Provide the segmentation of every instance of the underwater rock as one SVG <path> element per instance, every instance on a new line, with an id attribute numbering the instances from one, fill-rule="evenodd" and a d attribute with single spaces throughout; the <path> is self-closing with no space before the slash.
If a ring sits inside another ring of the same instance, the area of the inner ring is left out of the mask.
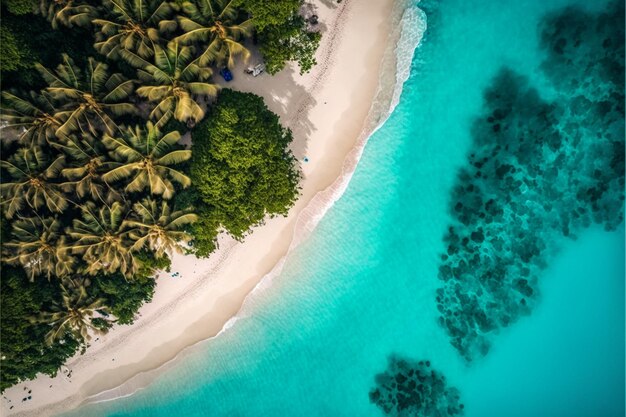
<path id="1" fill-rule="evenodd" d="M 369 401 L 381 408 L 387 416 L 398 417 L 442 417 L 463 415 L 464 405 L 460 403 L 460 394 L 456 388 L 448 386 L 445 377 L 439 372 L 431 368 L 430 361 L 415 361 L 391 355 L 388 360 L 388 366 L 385 372 L 376 375 L 375 379 L 376 385 L 369 393 Z"/>
<path id="2" fill-rule="evenodd" d="M 541 46 L 548 53 L 548 57 L 541 67 L 556 87 L 568 94 L 579 91 L 591 101 L 600 101 L 601 97 L 607 97 L 616 92 L 623 97 L 620 100 L 623 106 L 624 64 L 624 1 L 612 1 L 606 10 L 596 14 L 577 7 L 569 7 L 546 16 L 540 24 L 541 34 Z"/>
<path id="3" fill-rule="evenodd" d="M 484 110 L 472 126 L 473 145 L 469 152 L 466 166 L 460 170 L 452 192 L 450 210 L 453 219 L 444 238 L 446 253 L 442 255 L 439 270 L 442 287 L 437 292 L 438 309 L 441 313 L 440 323 L 448 333 L 452 344 L 467 361 L 486 354 L 496 333 L 531 312 L 539 297 L 538 276 L 547 265 L 549 256 L 557 250 L 560 236 L 575 238 L 578 232 L 594 223 L 603 225 L 609 231 L 623 223 L 624 209 L 624 2 L 612 2 L 605 11 L 596 14 L 570 7 L 549 15 L 540 24 L 542 46 L 547 54 L 542 69 L 557 91 L 555 102 L 545 101 L 525 77 L 505 67 L 496 75 L 484 94 Z"/>

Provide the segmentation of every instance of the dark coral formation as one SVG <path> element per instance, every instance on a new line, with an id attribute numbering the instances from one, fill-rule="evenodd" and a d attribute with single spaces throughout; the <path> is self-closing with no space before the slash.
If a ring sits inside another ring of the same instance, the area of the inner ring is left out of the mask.
<path id="1" fill-rule="evenodd" d="M 541 46 L 548 53 L 542 69 L 558 89 L 572 96 L 583 95 L 594 101 L 603 102 L 613 95 L 612 100 L 620 101 L 623 107 L 624 82 L 624 23 L 625 19 L 624 2 L 611 2 L 606 11 L 595 15 L 571 6 L 560 12 L 548 15 L 541 24 Z"/>
<path id="2" fill-rule="evenodd" d="M 396 417 L 436 417 L 459 416 L 463 414 L 464 405 L 460 403 L 459 391 L 455 388 L 448 387 L 445 377 L 439 372 L 432 369 L 429 361 L 413 361 L 392 355 L 389 359 L 388 367 L 384 373 L 375 376 L 376 387 L 371 390 L 369 394 L 370 401 L 382 409 L 386 415 Z"/>
<path id="3" fill-rule="evenodd" d="M 542 69 L 555 88 L 556 99 L 553 103 L 542 99 L 526 78 L 509 69 L 502 69 L 484 95 L 484 113 L 474 124 L 472 133 L 474 141 L 467 166 L 461 170 L 452 195 L 451 208 L 454 220 L 445 237 L 447 249 L 441 256 L 439 274 L 444 286 L 436 291 L 441 323 L 449 334 L 453 345 L 467 361 L 488 353 L 493 335 L 530 312 L 538 297 L 538 278 L 561 235 L 575 238 L 576 232 L 593 224 L 601 224 L 610 231 L 623 222 L 624 188 L 624 3 L 612 3 L 608 12 L 592 14 L 572 7 L 550 16 L 541 23 L 542 45 L 547 55 Z"/>

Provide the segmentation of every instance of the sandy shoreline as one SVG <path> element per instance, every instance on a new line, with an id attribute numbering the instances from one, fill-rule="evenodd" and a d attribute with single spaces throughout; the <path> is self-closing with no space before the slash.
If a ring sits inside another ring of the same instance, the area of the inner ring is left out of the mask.
<path id="1" fill-rule="evenodd" d="M 270 219 L 240 243 L 226 236 L 220 236 L 220 249 L 208 259 L 199 260 L 193 257 L 174 256 L 172 272 L 180 272 L 180 278 L 164 272 L 157 278 L 157 289 L 153 301 L 142 308 L 134 325 L 117 327 L 91 345 L 84 355 L 72 358 L 66 366 L 72 371 L 70 379 L 61 372 L 54 379 L 44 376 L 17 385 L 6 391 L 2 403 L 2 415 L 35 416 L 51 415 L 73 408 L 86 401 L 98 401 L 127 395 L 146 385 L 154 376 L 152 370 L 166 368 L 185 348 L 217 335 L 240 310 L 248 294 L 270 273 L 277 274 L 288 251 L 304 239 L 346 187 L 367 139 L 397 99 L 395 91 L 396 79 L 395 45 L 401 38 L 399 22 L 404 8 L 390 0 L 345 0 L 341 3 L 319 0 L 316 4 L 324 37 L 317 55 L 319 64 L 308 74 L 300 76 L 292 66 L 273 77 L 265 75 L 255 78 L 243 75 L 239 67 L 235 72 L 235 81 L 229 87 L 262 95 L 269 108 L 279 115 L 283 124 L 291 128 L 294 134 L 293 152 L 302 164 L 303 179 L 300 198 L 287 217 Z M 32 400 L 23 403 L 24 387 L 32 391 Z M 310 162 L 303 162 L 305 155 Z"/>

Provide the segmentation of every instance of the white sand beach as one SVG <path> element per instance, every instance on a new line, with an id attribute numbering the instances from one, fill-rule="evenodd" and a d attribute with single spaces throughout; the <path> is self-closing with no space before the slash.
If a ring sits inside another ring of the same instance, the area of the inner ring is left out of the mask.
<path id="1" fill-rule="evenodd" d="M 66 370 L 53 378 L 42 376 L 16 385 L 6 391 L 1 403 L 2 415 L 31 416 L 48 416 L 73 408 L 86 401 L 127 395 L 134 390 L 125 382 L 170 362 L 186 347 L 216 335 L 240 309 L 246 297 L 264 277 L 278 266 L 286 255 L 312 228 L 345 186 L 357 162 L 366 138 L 379 121 L 380 109 L 388 108 L 396 78 L 394 50 L 399 37 L 398 25 L 403 8 L 394 4 L 394 0 L 345 0 L 340 3 L 329 0 L 314 1 L 323 37 L 317 55 L 318 65 L 309 73 L 301 76 L 294 65 L 272 77 L 266 74 L 256 77 L 243 74 L 243 64 L 234 71 L 235 79 L 227 87 L 262 95 L 270 109 L 279 115 L 283 124 L 293 130 L 294 138 L 292 149 L 302 168 L 301 196 L 287 217 L 268 219 L 265 224 L 257 227 L 241 243 L 221 235 L 219 249 L 208 259 L 174 255 L 171 273 L 161 272 L 157 278 L 157 287 L 153 301 L 142 307 L 134 325 L 115 327 L 106 335 L 92 341 L 86 352 L 68 361 Z M 32 400 L 21 401 L 29 390 Z M 383 71 L 382 61 L 392 70 Z"/>

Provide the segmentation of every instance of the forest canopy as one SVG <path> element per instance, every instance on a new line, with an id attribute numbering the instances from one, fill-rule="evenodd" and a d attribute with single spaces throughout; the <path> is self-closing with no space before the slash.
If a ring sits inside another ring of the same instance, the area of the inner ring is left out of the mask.
<path id="1" fill-rule="evenodd" d="M 200 222 L 192 228 L 198 255 L 205 257 L 221 227 L 236 238 L 242 238 L 251 226 L 258 224 L 268 215 L 284 215 L 295 202 L 299 177 L 294 158 L 288 146 L 292 139 L 291 131 L 282 127 L 277 116 L 268 109 L 261 98 L 252 94 L 223 89 L 217 104 L 211 110 L 205 121 L 194 129 L 192 136 L 191 178 L 201 202 L 200 207 L 206 207 L 199 213 Z"/>
<path id="2" fill-rule="evenodd" d="M 208 256 L 216 247 L 216 238 L 222 230 L 239 239 L 267 216 L 286 214 L 298 196 L 299 170 L 288 147 L 293 137 L 258 96 L 219 89 L 213 74 L 247 59 L 256 41 L 271 74 L 283 69 L 287 61 L 296 61 L 303 72 L 311 69 L 320 35 L 309 33 L 299 11 L 302 1 L 148 0 L 144 2 L 100 0 L 64 1 L 1 0 L 0 69 L 2 88 L 0 108 L 1 134 L 0 190 L 2 301 L 0 391 L 40 373 L 53 375 L 68 358 L 86 349 L 95 335 L 104 334 L 115 325 L 132 324 L 140 307 L 154 297 L 156 271 L 170 268 L 172 254 L 194 252 L 198 256 Z M 180 139 L 191 134 L 193 145 L 190 150 Z"/>

